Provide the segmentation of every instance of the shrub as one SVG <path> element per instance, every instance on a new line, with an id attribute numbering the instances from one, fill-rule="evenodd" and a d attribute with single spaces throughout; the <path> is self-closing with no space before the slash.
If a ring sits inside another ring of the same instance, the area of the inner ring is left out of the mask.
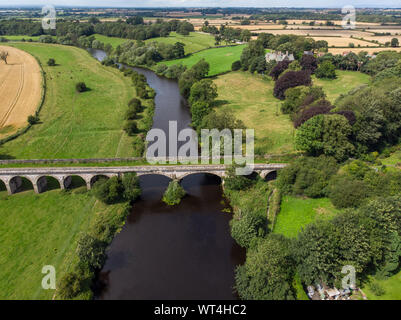
<path id="1" fill-rule="evenodd" d="M 318 66 L 317 59 L 312 55 L 310 55 L 304 54 L 301 59 L 300 64 L 301 65 L 303 70 L 311 71 L 309 72 L 312 74 L 313 74 Z"/>
<path id="2" fill-rule="evenodd" d="M 374 281 L 370 283 L 369 286 L 372 292 L 377 296 L 381 296 L 385 294 L 385 290 L 384 289 L 378 282 Z"/>
<path id="3" fill-rule="evenodd" d="M 56 64 L 55 59 L 51 58 L 50 58 L 47 63 L 48 66 L 55 66 Z"/>
<path id="4" fill-rule="evenodd" d="M 170 206 L 178 205 L 181 201 L 181 199 L 186 195 L 185 191 L 180 185 L 178 181 L 171 181 L 168 186 L 163 196 L 163 202 Z"/>
<path id="5" fill-rule="evenodd" d="M 138 133 L 138 131 L 137 122 L 133 120 L 127 120 L 124 126 L 124 129 L 126 133 L 130 136 L 134 135 L 134 134 Z"/>
<path id="6" fill-rule="evenodd" d="M 35 115 L 34 117 L 34 115 L 30 115 L 27 120 L 30 125 L 33 125 L 39 122 L 39 117 Z"/>
<path id="7" fill-rule="evenodd" d="M 224 187 L 228 189 L 229 190 L 244 190 L 248 188 L 254 184 L 254 181 L 250 179 L 245 176 L 236 174 L 236 168 L 239 166 L 231 166 L 227 171 L 227 175 L 224 179 Z"/>
<path id="8" fill-rule="evenodd" d="M 290 61 L 288 60 L 284 60 L 282 61 L 277 63 L 272 69 L 269 75 L 275 80 L 277 80 L 281 74 L 282 73 L 287 69 L 290 64 Z"/>
<path id="9" fill-rule="evenodd" d="M 80 82 L 76 84 L 76 91 L 80 93 L 87 91 L 87 87 L 85 83 L 84 82 Z"/>
<path id="10" fill-rule="evenodd" d="M 141 100 L 140 100 L 136 98 L 132 98 L 129 102 L 128 105 L 129 107 L 133 107 L 133 108 L 137 109 L 138 113 L 140 111 L 142 107 Z"/>
<path id="11" fill-rule="evenodd" d="M 133 137 L 133 143 L 132 141 L 134 156 L 137 157 L 142 157 L 144 153 L 145 149 L 145 145 L 143 139 L 138 135 L 137 135 Z"/>
<path id="12" fill-rule="evenodd" d="M 311 107 L 306 107 L 302 110 L 300 112 L 296 117 L 294 121 L 294 127 L 297 128 L 300 126 L 308 120 L 317 115 L 321 114 L 325 114 L 329 113 L 332 108 L 333 108 L 328 101 L 324 100 L 320 101 L 317 105 L 309 106 Z"/>
<path id="13" fill-rule="evenodd" d="M 58 285 L 58 294 L 61 299 L 72 299 L 81 293 L 83 280 L 82 278 L 83 274 L 75 272 L 71 272 L 66 274 L 61 278 L 61 279 Z"/>
<path id="14" fill-rule="evenodd" d="M 235 218 L 230 221 L 231 231 L 231 235 L 235 240 L 241 247 L 248 248 L 252 246 L 254 240 L 258 237 L 263 237 L 267 223 L 265 219 L 257 214 L 251 213 L 243 213 L 242 216 L 238 219 Z"/>
<path id="15" fill-rule="evenodd" d="M 233 71 L 237 71 L 241 69 L 241 64 L 240 60 L 238 60 L 232 63 L 232 65 L 231 70 Z"/>
<path id="16" fill-rule="evenodd" d="M 274 89 L 274 96 L 284 101 L 285 97 L 285 92 L 287 89 L 299 86 L 307 86 L 311 85 L 311 79 L 309 71 L 288 71 L 276 81 Z"/>

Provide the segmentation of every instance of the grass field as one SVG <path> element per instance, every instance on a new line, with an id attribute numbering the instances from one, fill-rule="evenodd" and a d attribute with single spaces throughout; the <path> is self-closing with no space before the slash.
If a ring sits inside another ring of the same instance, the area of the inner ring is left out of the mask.
<path id="1" fill-rule="evenodd" d="M 255 130 L 255 153 L 259 154 L 292 152 L 294 150 L 293 141 L 294 128 L 288 116 L 280 113 L 280 101 L 273 97 L 273 90 L 274 82 L 271 80 L 266 80 L 257 75 L 253 75 L 248 72 L 232 72 L 220 76 L 214 81 L 218 88 L 218 100 L 220 100 L 225 104 L 221 108 L 227 108 L 233 111 L 236 117 L 244 122 L 247 128 Z"/>
<path id="2" fill-rule="evenodd" d="M 16 158 L 76 158 L 109 157 L 121 157 L 132 156 L 133 148 L 131 144 L 132 139 L 126 135 L 122 128 L 128 101 L 135 96 L 135 91 L 129 78 L 125 78 L 121 72 L 113 68 L 103 66 L 84 50 L 68 46 L 27 43 L 18 43 L 13 45 L 32 54 L 40 60 L 46 73 L 47 90 L 45 100 L 40 116 L 41 123 L 33 126 L 27 133 L 2 146 L 0 153 L 5 156 Z M 90 90 L 82 93 L 76 93 L 75 84 L 83 80 Z M 49 58 L 55 58 L 57 65 L 49 68 L 46 63 Z"/>
<path id="3" fill-rule="evenodd" d="M 318 79 L 314 76 L 312 77 L 314 85 L 321 86 L 323 87 L 329 101 L 334 103 L 337 98 L 342 94 L 346 94 L 353 89 L 364 84 L 368 84 L 372 78 L 368 75 L 360 72 L 336 70 L 337 78 L 332 80 L 326 79 Z"/>
<path id="4" fill-rule="evenodd" d="M 154 38 L 146 40 L 146 42 L 150 42 L 155 41 L 168 44 L 175 44 L 176 42 L 180 42 L 185 44 L 185 53 L 188 54 L 215 46 L 215 41 L 214 37 L 209 34 L 198 33 L 196 32 L 192 32 L 187 36 L 180 35 L 175 32 L 171 32 L 168 37 L 164 37 Z"/>
<path id="5" fill-rule="evenodd" d="M 338 212 L 334 207 L 329 199 L 325 198 L 317 199 L 307 199 L 290 196 L 284 196 L 282 200 L 280 213 L 277 215 L 276 222 L 274 229 L 274 233 L 282 234 L 287 237 L 291 238 L 296 237 L 301 228 L 312 222 L 317 218 L 331 218 Z"/>
<path id="6" fill-rule="evenodd" d="M 189 56 L 185 58 L 161 62 L 158 64 L 164 64 L 168 66 L 175 64 L 182 64 L 188 67 L 192 66 L 202 59 L 205 59 L 210 65 L 209 76 L 217 75 L 231 70 L 232 63 L 237 60 L 239 60 L 243 49 L 245 48 L 245 45 L 239 45 L 237 46 L 226 47 L 218 48 L 214 48 L 202 51 Z"/>
<path id="7" fill-rule="evenodd" d="M 0 248 L 0 299 L 51 299 L 55 290 L 42 290 L 41 281 L 44 276 L 41 272 L 44 265 L 53 265 L 56 270 L 56 278 L 58 279 L 68 270 L 74 259 L 76 259 L 75 252 L 77 237 L 81 231 L 85 231 L 95 214 L 109 214 L 115 210 L 121 210 L 122 204 L 107 206 L 97 201 L 87 192 L 75 192 L 64 193 L 57 189 L 38 195 L 31 190 L 9 196 L 4 192 L 0 192 L 0 218 L 2 222 L 0 226 L 0 236 L 2 244 Z"/>
<path id="8" fill-rule="evenodd" d="M 27 42 L 30 38 L 33 41 L 39 41 L 40 37 L 41 36 L 34 36 L 20 35 L 16 35 L 8 36 L 10 35 L 6 35 L 4 36 L 0 36 L 12 41 L 22 41 L 20 40 L 25 39 Z"/>
<path id="9" fill-rule="evenodd" d="M 368 283 L 362 290 L 367 296 L 369 300 L 401 300 L 401 271 L 396 274 L 388 278 L 383 280 L 371 279 L 378 284 L 384 289 L 385 293 L 380 296 L 375 295 L 370 288 Z"/>
<path id="10" fill-rule="evenodd" d="M 94 35 L 96 39 L 97 40 L 105 44 L 111 44 L 113 48 L 115 48 L 125 42 L 130 41 L 130 39 L 121 38 L 115 37 L 110 37 L 99 34 L 94 34 Z"/>

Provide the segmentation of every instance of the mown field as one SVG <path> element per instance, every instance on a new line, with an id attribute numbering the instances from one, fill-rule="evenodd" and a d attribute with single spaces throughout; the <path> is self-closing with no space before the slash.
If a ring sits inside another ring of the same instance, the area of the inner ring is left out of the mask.
<path id="1" fill-rule="evenodd" d="M 292 238 L 297 236 L 298 232 L 304 227 L 318 218 L 325 219 L 333 217 L 338 211 L 331 203 L 330 199 L 326 198 L 314 199 L 294 197 L 292 196 L 284 196 L 282 200 L 280 213 L 276 216 L 276 221 L 273 232 Z"/>
<path id="2" fill-rule="evenodd" d="M 384 294 L 379 296 L 373 293 L 368 283 L 362 289 L 367 296 L 369 300 L 401 300 L 401 293 L 400 289 L 401 285 L 401 271 L 386 279 L 380 280 L 371 277 L 370 281 L 376 283 L 384 290 Z"/>
<path id="3" fill-rule="evenodd" d="M 233 111 L 236 117 L 244 122 L 247 128 L 255 130 L 255 153 L 259 154 L 278 153 L 284 153 L 294 151 L 293 141 L 294 129 L 288 115 L 281 114 L 280 107 L 281 102 L 273 96 L 273 92 L 274 82 L 257 75 L 253 75 L 248 72 L 238 72 L 233 72 L 220 76 L 214 81 L 218 88 L 218 98 L 223 104 L 220 108 L 226 108 Z"/>
<path id="4" fill-rule="evenodd" d="M 132 140 L 123 130 L 123 123 L 128 101 L 135 96 L 135 91 L 129 78 L 125 78 L 121 72 L 113 68 L 103 66 L 84 50 L 75 47 L 32 43 L 19 43 L 12 45 L 28 52 L 40 60 L 46 74 L 47 87 L 45 101 L 40 114 L 40 123 L 34 126 L 25 134 L 5 144 L 0 148 L 0 152 L 4 157 L 17 158 L 76 158 L 111 157 L 127 157 L 133 154 Z M 76 93 L 75 84 L 81 81 L 85 82 L 89 90 L 82 93 Z M 46 65 L 49 58 L 54 58 L 57 64 L 54 68 Z"/>
<path id="5" fill-rule="evenodd" d="M 312 77 L 314 85 L 323 87 L 327 95 L 327 99 L 331 102 L 334 103 L 337 98 L 342 94 L 346 94 L 352 90 L 362 85 L 367 84 L 371 81 L 371 77 L 368 75 L 360 72 L 336 70 L 337 75 L 337 79 L 318 79 L 314 76 Z"/>
<path id="6" fill-rule="evenodd" d="M 173 60 L 160 62 L 159 64 L 164 64 L 168 66 L 176 64 L 181 64 L 185 65 L 189 68 L 195 64 L 202 59 L 205 59 L 210 65 L 209 76 L 214 76 L 231 70 L 232 63 L 237 60 L 239 60 L 243 49 L 245 48 L 245 45 L 239 45 L 235 46 L 226 47 L 218 48 L 213 48 L 196 53 L 182 59 Z"/>
<path id="7" fill-rule="evenodd" d="M 0 247 L 0 299 L 51 299 L 55 290 L 45 290 L 40 286 L 43 277 L 42 268 L 46 265 L 53 265 L 56 270 L 56 278 L 60 279 L 77 258 L 75 252 L 76 242 L 80 233 L 86 230 L 92 218 L 97 214 L 109 214 L 117 210 L 122 210 L 123 204 L 107 206 L 98 201 L 82 188 L 68 193 L 55 190 L 38 195 L 31 190 L 9 196 L 4 191 L 0 192 L 0 218 L 2 222 L 0 226 L 0 236 L 2 245 Z"/>

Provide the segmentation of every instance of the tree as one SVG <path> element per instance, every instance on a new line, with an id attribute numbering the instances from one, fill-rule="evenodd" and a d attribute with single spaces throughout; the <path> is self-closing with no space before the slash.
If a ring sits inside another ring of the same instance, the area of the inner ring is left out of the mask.
<path id="1" fill-rule="evenodd" d="M 261 41 L 249 41 L 247 48 L 246 46 L 242 52 L 241 57 L 240 59 L 243 70 L 248 70 L 249 67 L 253 59 L 254 59 L 261 56 L 265 56 L 265 50 Z"/>
<path id="2" fill-rule="evenodd" d="M 230 221 L 231 233 L 233 238 L 241 247 L 248 248 L 252 247 L 254 242 L 259 237 L 264 236 L 265 231 L 267 223 L 266 219 L 254 213 L 247 213 L 241 212 L 240 216 L 238 214 Z"/>
<path id="3" fill-rule="evenodd" d="M 175 180 L 170 182 L 163 196 L 163 202 L 170 206 L 178 205 L 181 201 L 181 199 L 185 196 L 186 192 L 185 191 L 181 186 L 178 181 Z"/>
<path id="4" fill-rule="evenodd" d="M 337 77 L 335 69 L 335 66 L 329 61 L 323 61 L 318 67 L 315 72 L 316 77 L 319 78 L 335 79 Z"/>
<path id="5" fill-rule="evenodd" d="M 322 114 L 327 114 L 334 108 L 330 103 L 329 101 L 323 99 L 321 100 L 316 102 L 311 105 L 304 107 L 298 114 L 294 116 L 294 127 L 297 128 L 310 119 L 317 115 Z"/>
<path id="6" fill-rule="evenodd" d="M 124 188 L 120 181 L 117 177 L 113 177 L 109 179 L 101 179 L 94 184 L 93 188 L 93 192 L 96 198 L 101 201 L 107 204 L 112 204 L 122 200 Z"/>
<path id="7" fill-rule="evenodd" d="M 142 25 L 144 24 L 144 20 L 143 17 L 137 15 L 132 17 L 131 17 L 126 20 L 127 25 L 128 24 L 135 25 Z"/>
<path id="8" fill-rule="evenodd" d="M 399 45 L 399 40 L 396 38 L 392 38 L 391 43 L 391 47 L 398 47 Z"/>
<path id="9" fill-rule="evenodd" d="M 236 62 L 235 60 L 232 64 L 232 71 L 237 71 L 241 69 L 241 63 L 238 59 Z"/>
<path id="10" fill-rule="evenodd" d="M 185 44 L 184 44 L 180 42 L 176 42 L 173 47 L 173 50 L 174 56 L 176 59 L 183 58 L 185 55 L 185 48 L 184 50 Z"/>
<path id="11" fill-rule="evenodd" d="M 136 173 L 125 173 L 122 178 L 122 185 L 124 189 L 123 194 L 123 196 L 126 201 L 133 202 L 141 195 L 141 190 L 139 182 L 139 179 Z"/>
<path id="12" fill-rule="evenodd" d="M 248 251 L 245 265 L 237 267 L 236 274 L 236 288 L 241 299 L 248 300 L 291 300 L 295 299 L 294 289 L 292 285 L 294 274 L 294 265 L 291 257 L 290 244 L 289 240 L 280 235 L 270 234 L 265 239 L 261 239 L 255 248 Z"/>
<path id="13" fill-rule="evenodd" d="M 80 82 L 76 84 L 76 91 L 80 93 L 87 91 L 88 88 L 87 87 L 85 83 L 84 82 Z"/>
<path id="14" fill-rule="evenodd" d="M 313 55 L 305 54 L 304 54 L 301 59 L 300 63 L 302 67 L 303 70 L 307 70 L 310 71 L 311 74 L 313 74 L 318 66 L 317 60 Z"/>
<path id="15" fill-rule="evenodd" d="M 182 73 L 182 74 L 179 80 L 179 84 L 180 92 L 185 98 L 188 98 L 190 94 L 191 88 L 194 83 L 201 80 L 203 78 L 208 74 L 210 68 L 209 63 L 208 63 L 203 59 L 202 59 L 189 69 Z"/>
<path id="16" fill-rule="evenodd" d="M 272 69 L 269 75 L 275 80 L 277 80 L 282 73 L 289 67 L 290 63 L 290 61 L 288 60 L 284 60 L 282 61 L 277 63 Z"/>
<path id="17" fill-rule="evenodd" d="M 129 136 L 133 136 L 134 135 L 139 131 L 138 129 L 137 122 L 133 120 L 127 120 L 124 126 L 124 129 Z M 131 117 L 134 115 L 132 114 L 128 115 L 126 115 Z"/>
<path id="18" fill-rule="evenodd" d="M 327 156 L 332 156 L 339 161 L 344 161 L 354 152 L 354 148 L 349 139 L 352 129 L 347 120 L 344 116 L 333 114 L 335 115 L 318 115 L 305 122 L 296 132 L 295 143 L 297 149 L 307 152 L 309 155 L 316 156 L 323 154 Z"/>
<path id="19" fill-rule="evenodd" d="M 7 59 L 9 55 L 10 54 L 6 51 L 0 51 L 0 60 L 2 60 L 6 63 L 4 64 L 7 64 Z"/>
<path id="20" fill-rule="evenodd" d="M 274 96 L 279 99 L 284 100 L 285 98 L 285 94 L 286 90 L 293 87 L 301 86 L 307 86 L 311 85 L 311 81 L 310 72 L 305 70 L 306 71 L 289 71 L 284 74 L 276 81 L 274 89 Z"/>
<path id="21" fill-rule="evenodd" d="M 329 191 L 328 195 L 334 205 L 338 208 L 342 208 L 357 207 L 369 196 L 367 187 L 364 182 L 346 175 L 337 175 L 332 178 L 329 184 Z"/>
<path id="22" fill-rule="evenodd" d="M 47 63 L 48 66 L 55 66 L 56 64 L 55 59 L 51 58 L 50 58 Z"/>
<path id="23" fill-rule="evenodd" d="M 106 259 L 106 254 L 104 248 L 108 245 L 104 242 L 94 237 L 89 234 L 85 234 L 78 239 L 77 250 L 77 255 L 79 258 L 81 263 L 83 263 L 88 266 L 92 270 L 100 269 L 103 265 Z"/>
<path id="24" fill-rule="evenodd" d="M 188 100 L 191 105 L 196 102 L 199 101 L 203 101 L 207 103 L 210 103 L 216 99 L 218 95 L 217 92 L 217 87 L 212 80 L 208 79 L 202 79 L 194 84 L 191 88 L 190 93 L 189 99 Z"/>

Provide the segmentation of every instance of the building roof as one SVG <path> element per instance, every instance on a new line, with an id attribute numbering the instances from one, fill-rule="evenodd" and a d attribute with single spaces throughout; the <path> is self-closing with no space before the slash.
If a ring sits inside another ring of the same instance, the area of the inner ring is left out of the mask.
<path id="1" fill-rule="evenodd" d="M 281 52 L 275 52 L 273 53 L 267 53 L 266 56 L 265 55 L 267 61 L 271 61 L 273 60 L 279 62 L 285 60 L 294 61 L 294 55 L 292 54 L 288 54 L 288 52 L 285 53 L 285 54 Z"/>

